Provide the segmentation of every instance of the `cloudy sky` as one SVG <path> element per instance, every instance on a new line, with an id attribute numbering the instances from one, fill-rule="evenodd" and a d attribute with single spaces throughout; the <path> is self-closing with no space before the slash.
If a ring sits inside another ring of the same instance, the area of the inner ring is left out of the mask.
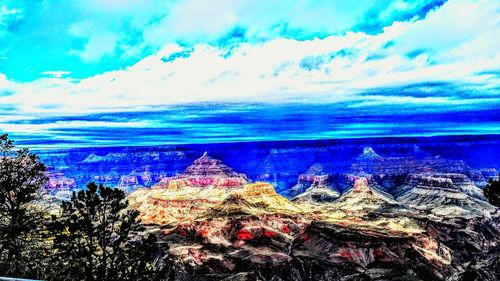
<path id="1" fill-rule="evenodd" d="M 207 1 L 123 0 L 0 0 L 0 132 L 9 133 L 19 144 L 37 147 L 139 145 L 267 140 L 463 134 L 493 134 L 500 130 L 500 0 L 407 1 L 307 0 L 288 1 L 230 0 Z"/>

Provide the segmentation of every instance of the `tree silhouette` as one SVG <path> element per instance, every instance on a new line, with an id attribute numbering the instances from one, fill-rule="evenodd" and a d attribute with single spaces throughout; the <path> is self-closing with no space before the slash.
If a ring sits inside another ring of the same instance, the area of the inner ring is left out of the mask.
<path id="1" fill-rule="evenodd" d="M 140 235 L 144 230 L 138 219 L 138 211 L 127 210 L 128 203 L 125 199 L 125 193 L 120 190 L 89 183 L 86 190 L 74 193 L 70 202 L 63 202 L 61 216 L 53 216 L 52 221 L 49 228 L 54 238 L 53 269 L 47 279 L 52 280 L 84 280 L 88 281 L 125 280 L 159 280 L 165 273 L 161 264 L 154 262 L 159 250 L 156 244 L 156 237 L 151 234 L 146 237 Z"/>
<path id="2" fill-rule="evenodd" d="M 44 174 L 45 168 L 36 155 L 31 153 L 26 149 L 15 150 L 14 142 L 5 134 L 0 136 L 0 275 L 23 277 L 37 277 L 36 272 L 40 269 L 41 263 L 39 252 L 43 245 L 40 235 L 40 228 L 42 224 L 43 215 L 37 208 L 34 203 L 38 189 L 44 186 L 47 180 Z"/>
<path id="3" fill-rule="evenodd" d="M 484 194 L 490 203 L 491 204 L 495 206 L 500 207 L 500 172 L 499 175 L 499 180 L 496 180 L 490 179 L 488 183 L 485 187 L 484 190 Z"/>

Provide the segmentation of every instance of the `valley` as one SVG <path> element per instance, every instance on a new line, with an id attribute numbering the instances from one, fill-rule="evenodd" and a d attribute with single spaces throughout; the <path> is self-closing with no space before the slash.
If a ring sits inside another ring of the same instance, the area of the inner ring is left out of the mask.
<path id="1" fill-rule="evenodd" d="M 61 201 L 79 187 L 81 171 L 94 171 L 93 177 L 88 178 L 126 191 L 131 208 L 139 211 L 147 233 L 155 233 L 160 246 L 171 261 L 175 280 L 495 280 L 500 274 L 500 210 L 488 203 L 481 190 L 488 180 L 495 177 L 499 168 L 495 162 L 466 157 L 460 152 L 462 145 L 479 153 L 499 153 L 494 149 L 499 139 L 487 138 L 444 146 L 452 140 L 435 139 L 410 143 L 380 140 L 376 143 L 337 144 L 281 143 L 279 149 L 268 143 L 246 144 L 226 152 L 227 145 L 203 146 L 206 150 L 193 159 L 199 147 L 143 148 L 120 148 L 129 154 L 124 155 L 114 149 L 105 153 L 99 152 L 68 151 L 56 162 L 48 152 L 41 156 L 58 165 L 50 171 L 46 197 Z M 84 159 L 79 162 L 73 162 L 76 156 Z M 226 162 L 215 155 L 225 155 Z M 73 164 L 82 170 L 73 170 Z"/>

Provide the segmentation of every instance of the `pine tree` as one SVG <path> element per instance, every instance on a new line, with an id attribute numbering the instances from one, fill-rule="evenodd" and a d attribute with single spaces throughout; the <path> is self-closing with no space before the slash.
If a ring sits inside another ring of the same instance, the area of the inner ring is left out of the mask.
<path id="1" fill-rule="evenodd" d="M 43 215 L 36 207 L 34 203 L 38 189 L 43 187 L 48 179 L 44 174 L 46 169 L 37 156 L 26 149 L 15 150 L 14 142 L 5 134 L 0 136 L 0 276 L 32 277 L 36 278 L 38 270 L 40 271 L 43 243 L 40 230 L 42 225 Z"/>
<path id="2" fill-rule="evenodd" d="M 74 193 L 70 202 L 63 202 L 61 217 L 53 216 L 52 221 L 49 228 L 54 238 L 53 269 L 47 279 L 52 280 L 82 280 L 91 281 L 122 280 L 160 280 L 165 273 L 161 265 L 154 262 L 159 252 L 155 236 L 151 234 L 146 237 L 140 234 L 145 230 L 138 220 L 139 212 L 127 209 L 128 204 L 123 191 L 89 183 L 86 190 Z"/>
<path id="3" fill-rule="evenodd" d="M 499 176 L 499 180 L 496 180 L 490 179 L 488 184 L 485 186 L 484 190 L 484 194 L 490 203 L 491 204 L 495 206 L 500 207 L 500 173 Z"/>

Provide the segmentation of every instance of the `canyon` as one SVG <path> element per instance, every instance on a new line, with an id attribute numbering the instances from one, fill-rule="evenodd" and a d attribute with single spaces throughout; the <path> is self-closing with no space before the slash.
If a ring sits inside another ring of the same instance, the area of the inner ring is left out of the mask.
<path id="1" fill-rule="evenodd" d="M 497 254 L 500 244 L 500 212 L 475 193 L 477 188 L 465 175 L 436 173 L 410 175 L 401 189 L 400 197 L 396 197 L 376 187 L 371 186 L 369 178 L 351 175 L 342 179 L 354 183 L 341 193 L 325 182 L 325 177 L 316 177 L 323 172 L 319 165 L 315 165 L 307 171 L 315 176 L 299 175 L 299 183 L 310 182 L 310 186 L 292 200 L 279 195 L 271 184 L 262 182 L 250 183 L 246 177 L 205 153 L 177 177 L 167 178 L 154 187 L 139 189 L 128 195 L 133 207 L 140 211 L 149 230 L 156 233 L 174 261 L 177 280 L 420 280 L 468 280 L 469 276 L 480 276 L 481 280 L 495 280 L 500 272 L 500 259 Z M 311 190 L 322 190 L 332 197 L 327 200 L 318 200 Z"/>
<path id="2" fill-rule="evenodd" d="M 47 151 L 41 157 L 54 165 L 48 172 L 49 179 L 44 198 L 53 202 L 64 200 L 85 181 L 91 180 L 114 186 L 127 192 L 130 208 L 138 210 L 147 232 L 156 234 L 163 253 L 171 260 L 174 280 L 499 280 L 500 269 L 500 210 L 488 203 L 482 192 L 483 185 L 498 172 L 498 139 L 476 139 L 458 142 L 452 139 L 420 140 L 416 143 L 386 140 L 376 142 L 356 141 L 352 143 L 315 143 L 305 142 L 202 146 L 194 148 L 188 146 L 161 148 L 109 148 L 101 152 L 82 149 L 74 151 Z"/>

